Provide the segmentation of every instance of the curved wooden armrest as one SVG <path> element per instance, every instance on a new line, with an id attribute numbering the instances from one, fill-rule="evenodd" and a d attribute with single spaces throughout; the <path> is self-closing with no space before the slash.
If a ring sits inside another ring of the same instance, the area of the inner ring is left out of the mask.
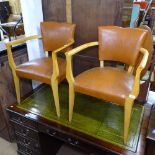
<path id="1" fill-rule="evenodd" d="M 74 40 L 71 41 L 71 42 L 53 51 L 52 53 L 56 53 L 60 52 L 73 45 L 74 44 Z"/>
<path id="2" fill-rule="evenodd" d="M 99 43 L 97 42 L 89 42 L 91 43 L 87 43 L 75 48 L 76 49 L 73 49 L 65 54 L 67 55 L 65 56 L 73 55 L 87 48 L 99 45 Z"/>
<path id="3" fill-rule="evenodd" d="M 52 57 L 53 67 L 54 65 L 53 70 L 53 74 L 52 79 L 56 79 L 59 75 L 59 68 L 57 58 L 57 53 L 62 51 L 68 48 L 68 49 L 74 44 L 74 40 L 71 41 L 71 42 L 65 45 L 60 48 L 53 51 L 52 53 Z"/>
<path id="4" fill-rule="evenodd" d="M 141 73 L 142 71 L 145 67 L 146 66 L 149 55 L 149 53 L 146 49 L 142 48 L 141 47 L 140 51 L 143 55 L 142 61 L 141 62 L 138 67 L 136 71 L 135 80 L 132 92 L 131 93 L 129 96 L 131 99 L 132 97 L 132 99 L 137 97 L 139 92 L 140 78 Z"/>
<path id="5" fill-rule="evenodd" d="M 27 41 L 34 39 L 38 39 L 42 38 L 42 37 L 38 35 L 33 35 L 35 36 L 30 36 L 19 39 L 11 41 L 11 42 L 6 43 L 6 46 L 11 46 L 15 45 L 26 42 Z"/>
<path id="6" fill-rule="evenodd" d="M 69 83 L 72 84 L 74 83 L 74 79 L 72 71 L 72 56 L 77 53 L 85 49 L 93 46 L 97 46 L 98 44 L 98 42 L 90 42 L 92 43 L 87 43 L 76 48 L 71 50 L 71 51 L 65 53 L 67 62 L 66 73 L 66 77 Z"/>
<path id="7" fill-rule="evenodd" d="M 38 35 L 35 35 L 33 36 L 26 37 L 16 40 L 6 43 L 7 52 L 8 56 L 8 61 L 11 68 L 13 71 L 16 67 L 16 65 L 13 58 L 12 51 L 12 46 L 15 45 L 26 42 L 27 41 L 34 39 L 39 39 L 42 37 Z"/>
<path id="8" fill-rule="evenodd" d="M 146 49 L 142 48 L 141 47 L 140 52 L 144 55 L 142 60 L 139 66 L 140 67 L 143 69 L 144 69 L 147 63 L 148 57 L 149 57 L 149 53 Z"/>

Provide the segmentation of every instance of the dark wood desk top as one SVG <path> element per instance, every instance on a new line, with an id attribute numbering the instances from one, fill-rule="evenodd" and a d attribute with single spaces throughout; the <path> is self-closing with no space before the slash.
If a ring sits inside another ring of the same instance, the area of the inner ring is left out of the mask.
<path id="1" fill-rule="evenodd" d="M 85 148 L 92 150 L 96 150 L 95 149 L 100 153 L 105 149 L 114 154 L 134 155 L 144 155 L 145 149 L 145 139 L 147 130 L 149 115 L 150 117 L 150 109 L 151 109 L 150 105 L 147 104 L 145 107 L 144 119 L 143 120 L 140 136 L 139 140 L 138 145 L 137 151 L 135 152 L 128 151 L 124 149 L 122 149 L 118 147 L 105 142 L 94 139 L 81 133 L 68 128 L 56 123 L 50 121 L 37 115 L 27 112 L 18 108 L 14 105 L 10 106 L 7 110 L 10 112 L 12 112 L 17 115 L 27 119 L 30 120 L 34 121 L 38 123 L 39 129 L 40 132 L 44 132 L 53 136 L 53 131 L 51 134 L 50 131 L 51 127 L 56 131 L 62 136 L 62 140 L 66 137 L 64 136 L 70 137 L 74 139 L 72 145 L 76 145 L 76 139 L 78 144 L 79 140 L 81 145 L 81 141 L 84 145 L 84 149 Z M 60 137 L 57 138 L 61 139 Z M 61 132 L 62 134 L 60 134 Z M 71 141 L 70 143 L 72 143 Z"/>
<path id="2" fill-rule="evenodd" d="M 145 109 L 141 130 L 138 145 L 136 152 L 132 152 L 121 148 L 119 147 L 95 138 L 78 131 L 75 130 L 58 123 L 48 120 L 40 116 L 21 109 L 19 108 L 14 104 L 7 109 L 10 114 L 10 118 L 14 123 L 14 121 L 24 125 L 27 126 L 25 127 L 29 126 L 35 129 L 36 131 L 45 133 L 51 136 L 53 136 L 74 146 L 79 147 L 87 151 L 100 153 L 101 154 L 102 154 L 104 149 L 112 154 L 116 154 L 135 155 L 144 155 L 145 149 L 145 139 L 147 131 L 149 117 L 150 115 L 151 105 L 149 104 L 145 104 Z"/>

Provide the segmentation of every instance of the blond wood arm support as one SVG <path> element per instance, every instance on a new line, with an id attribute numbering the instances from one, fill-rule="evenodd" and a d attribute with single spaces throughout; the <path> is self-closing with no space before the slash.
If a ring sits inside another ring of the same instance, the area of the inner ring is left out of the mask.
<path id="1" fill-rule="evenodd" d="M 145 67 L 146 66 L 149 55 L 149 53 L 146 49 L 142 48 L 141 47 L 140 51 L 143 55 L 143 58 L 141 62 L 136 71 L 135 80 L 132 92 L 131 93 L 129 96 L 130 98 L 134 99 L 138 96 L 140 84 L 140 76 L 142 71 Z"/>
<path id="2" fill-rule="evenodd" d="M 75 49 L 72 50 L 66 53 L 66 56 L 71 55 L 73 55 L 80 52 L 81 51 L 87 48 L 99 45 L 99 43 L 97 42 L 89 42 L 91 43 L 87 43 L 75 48 Z"/>
<path id="3" fill-rule="evenodd" d="M 54 65 L 53 70 L 53 74 L 52 79 L 55 79 L 59 77 L 59 70 L 57 58 L 57 53 L 62 51 L 65 50 L 66 50 L 66 52 L 72 48 L 70 47 L 74 44 L 74 40 L 71 41 L 71 42 L 54 51 L 53 50 L 52 55 L 53 67 Z"/>
<path id="4" fill-rule="evenodd" d="M 38 39 L 42 38 L 42 37 L 38 35 L 36 35 L 32 36 L 26 37 L 19 39 L 6 43 L 6 45 L 13 46 L 11 45 L 15 45 L 26 42 L 26 41 L 34 39 Z"/>
<path id="5" fill-rule="evenodd" d="M 147 50 L 143 48 L 141 48 L 140 51 L 143 55 L 143 58 L 141 62 L 136 71 L 135 80 L 133 88 L 131 93 L 128 97 L 127 95 L 124 106 L 124 143 L 127 143 L 129 129 L 130 121 L 131 117 L 132 107 L 134 103 L 134 101 L 138 95 L 139 94 L 140 80 L 140 76 L 142 71 L 145 67 L 148 59 L 149 54 Z"/>
<path id="6" fill-rule="evenodd" d="M 8 59 L 9 64 L 12 71 L 14 81 L 16 94 L 17 96 L 17 102 L 20 103 L 20 81 L 17 75 L 16 74 L 16 70 L 15 72 L 16 68 L 16 65 L 14 61 L 14 59 L 12 53 L 12 46 L 15 45 L 26 42 L 26 41 L 34 39 L 38 39 L 42 37 L 40 36 L 37 35 L 33 36 L 27 37 L 12 41 L 8 43 L 6 43 L 6 44 Z"/>
<path id="7" fill-rule="evenodd" d="M 65 53 L 67 62 L 66 73 L 66 77 L 69 83 L 72 82 L 70 83 L 74 83 L 74 79 L 72 69 L 72 56 L 80 52 L 85 49 L 91 47 L 99 45 L 98 44 L 98 42 L 90 42 L 92 43 L 87 43 L 76 48 L 71 50 L 71 51 Z"/>
<path id="8" fill-rule="evenodd" d="M 73 45 L 74 44 L 74 40 L 71 41 L 71 42 L 63 46 L 58 49 L 55 50 L 51 53 L 56 53 L 60 52 Z"/>
<path id="9" fill-rule="evenodd" d="M 7 52 L 8 56 L 9 66 L 10 64 L 11 69 L 15 69 L 16 67 L 16 65 L 13 58 L 12 51 L 12 46 L 15 45 L 26 42 L 27 41 L 34 39 L 39 39 L 42 37 L 38 35 L 33 35 L 35 36 L 31 36 L 23 38 L 16 40 L 6 43 Z"/>

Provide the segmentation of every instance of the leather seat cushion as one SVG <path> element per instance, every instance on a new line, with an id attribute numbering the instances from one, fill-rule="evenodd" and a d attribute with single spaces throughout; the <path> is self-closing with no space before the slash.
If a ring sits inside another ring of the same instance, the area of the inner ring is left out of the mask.
<path id="1" fill-rule="evenodd" d="M 51 76 L 52 78 L 53 69 L 52 58 L 48 57 L 44 57 L 42 58 L 36 59 L 25 63 L 20 65 L 16 68 L 16 74 L 20 77 L 34 80 L 42 82 L 47 84 L 51 84 Z M 61 80 L 65 79 L 66 63 L 65 59 L 59 58 L 58 57 L 59 71 L 59 75 L 60 73 L 59 80 L 59 81 L 63 81 Z"/>
<path id="2" fill-rule="evenodd" d="M 125 71 L 122 70 L 117 68 L 109 67 L 99 68 L 101 67 L 97 67 L 92 69 L 91 69 L 84 72 L 79 75 L 75 78 L 75 82 L 74 85 L 75 91 L 101 99 L 111 102 L 121 105 L 124 105 L 125 99 L 131 92 L 133 87 L 134 81 L 134 76 Z"/>

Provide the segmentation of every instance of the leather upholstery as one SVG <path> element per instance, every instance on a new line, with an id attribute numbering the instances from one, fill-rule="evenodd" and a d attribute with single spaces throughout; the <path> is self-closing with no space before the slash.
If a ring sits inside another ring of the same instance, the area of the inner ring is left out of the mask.
<path id="1" fill-rule="evenodd" d="M 123 28 L 115 26 L 101 26 L 103 27 L 99 27 L 99 59 L 102 60 L 108 60 L 117 61 L 130 65 L 134 66 L 137 59 L 139 55 L 139 50 L 142 46 L 145 40 L 145 39 L 147 32 L 146 30 L 139 29 Z"/>
<path id="2" fill-rule="evenodd" d="M 51 22 L 42 22 L 41 24 L 42 36 L 44 49 L 47 51 L 52 51 L 57 49 L 65 45 L 66 44 L 71 42 L 71 40 L 74 40 L 74 36 L 75 26 L 74 24 L 63 23 Z M 43 58 L 33 60 L 18 66 L 17 66 L 16 70 L 17 76 L 25 78 L 35 80 L 51 85 L 51 80 L 53 72 L 53 67 L 52 58 L 43 57 Z M 66 62 L 65 60 L 61 58 L 56 58 L 58 59 L 59 69 L 59 82 L 65 79 L 66 66 Z"/>
<path id="3" fill-rule="evenodd" d="M 57 49 L 65 45 L 66 44 L 67 44 L 73 40 L 74 36 L 75 28 L 75 24 L 64 23 L 50 22 L 42 22 L 41 25 L 41 29 L 43 42 L 43 46 L 45 51 L 52 51 Z"/>
<path id="4" fill-rule="evenodd" d="M 52 58 L 44 57 L 45 58 L 36 59 L 20 65 L 16 68 L 16 74 L 20 77 L 21 77 L 25 78 L 39 81 L 47 84 L 51 84 L 51 79 L 53 71 L 53 69 Z M 61 80 L 65 79 L 66 63 L 66 61 L 64 59 L 60 58 L 58 58 L 59 70 L 59 75 L 60 73 L 59 80 L 59 81 L 63 81 Z"/>
<path id="5" fill-rule="evenodd" d="M 99 98 L 107 101 L 113 102 L 117 104 L 124 105 L 125 101 L 125 97 L 126 97 L 131 93 L 134 81 L 134 76 L 130 74 L 123 70 L 118 69 L 118 68 L 109 67 L 99 68 L 101 67 L 97 67 L 92 69 L 91 69 L 84 72 L 77 76 L 75 79 L 74 87 L 76 92 L 84 93 L 84 94 Z"/>

